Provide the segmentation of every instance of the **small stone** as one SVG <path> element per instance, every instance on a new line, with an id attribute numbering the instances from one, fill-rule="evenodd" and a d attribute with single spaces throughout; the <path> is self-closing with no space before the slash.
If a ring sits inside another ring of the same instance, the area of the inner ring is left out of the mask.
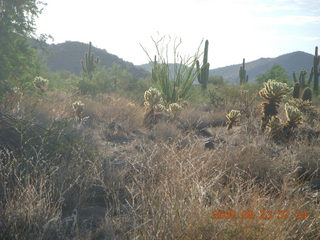
<path id="1" fill-rule="evenodd" d="M 206 137 L 213 137 L 213 134 L 207 129 L 201 129 L 199 132 L 200 135 Z"/>
<path id="2" fill-rule="evenodd" d="M 214 149 L 215 147 L 215 145 L 213 141 L 209 140 L 210 141 L 206 141 L 204 145 L 206 149 Z"/>

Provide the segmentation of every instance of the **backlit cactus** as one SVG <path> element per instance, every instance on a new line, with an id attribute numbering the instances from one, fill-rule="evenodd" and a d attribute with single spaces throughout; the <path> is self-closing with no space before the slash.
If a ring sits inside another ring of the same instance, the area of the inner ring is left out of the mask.
<path id="1" fill-rule="evenodd" d="M 45 92 L 47 88 L 49 81 L 46 79 L 40 76 L 37 77 L 36 76 L 33 82 L 33 85 L 42 92 Z"/>
<path id="2" fill-rule="evenodd" d="M 198 60 L 196 61 L 196 65 L 198 76 L 198 81 L 201 85 L 203 90 L 207 89 L 207 87 L 209 76 L 209 68 L 210 64 L 208 62 L 208 48 L 209 42 L 207 39 L 205 42 L 205 46 L 203 58 L 203 62 L 201 68 Z"/>
<path id="3" fill-rule="evenodd" d="M 274 116 L 272 116 L 267 124 L 266 129 L 267 127 L 267 131 L 270 137 L 277 141 L 278 141 L 280 136 L 281 136 L 283 129 L 283 125 L 281 121 L 278 117 Z"/>
<path id="4" fill-rule="evenodd" d="M 144 102 L 145 110 L 144 119 L 143 121 L 145 126 L 150 127 L 156 123 L 156 116 L 155 114 L 164 110 L 165 108 L 163 104 L 163 100 L 160 92 L 155 88 L 149 88 L 144 94 Z"/>
<path id="5" fill-rule="evenodd" d="M 320 56 L 318 54 L 318 48 L 316 45 L 315 50 L 315 55 L 313 59 L 313 73 L 314 83 L 313 81 L 314 85 L 313 90 L 315 95 L 317 96 L 319 92 L 319 74 L 320 68 L 319 70 Z"/>
<path id="6" fill-rule="evenodd" d="M 85 56 L 84 60 L 81 61 L 82 69 L 84 73 L 88 78 L 90 80 L 92 80 L 93 76 L 93 74 L 99 62 L 99 58 L 97 56 L 95 60 L 94 57 L 94 56 L 91 49 L 92 49 L 92 45 L 90 41 L 88 51 L 85 55 Z"/>
<path id="7" fill-rule="evenodd" d="M 239 73 L 240 85 L 244 84 L 248 82 L 248 75 L 246 74 L 245 63 L 245 58 L 243 58 L 243 62 L 241 67 L 240 68 Z"/>
<path id="8" fill-rule="evenodd" d="M 289 102 L 292 106 L 294 106 L 300 110 L 305 117 L 306 122 L 312 125 L 315 123 L 316 119 L 319 119 L 319 115 L 315 108 L 311 103 L 311 101 L 307 100 L 305 100 L 305 101 L 299 98 L 300 99 L 294 99 Z"/>
<path id="9" fill-rule="evenodd" d="M 302 96 L 302 100 L 305 101 L 310 101 L 311 103 L 312 99 L 312 92 L 310 88 L 308 87 L 304 89 Z"/>
<path id="10" fill-rule="evenodd" d="M 261 127 L 262 131 L 264 131 L 268 122 L 272 116 L 276 116 L 278 113 L 277 107 L 278 108 L 280 103 L 283 98 L 290 90 L 287 85 L 286 83 L 279 82 L 270 79 L 265 83 L 264 84 L 264 88 L 259 91 L 259 95 L 264 99 L 267 101 L 263 103 L 262 104 L 262 114 L 263 114 Z"/>
<path id="11" fill-rule="evenodd" d="M 85 104 L 80 101 L 77 101 L 73 103 L 72 106 L 75 113 L 76 117 L 79 121 L 82 119 L 83 112 L 84 110 Z"/>
<path id="12" fill-rule="evenodd" d="M 300 96 L 300 84 L 299 83 L 295 83 L 293 91 L 293 96 L 292 94 L 293 98 L 294 98 L 298 99 Z"/>
<path id="13" fill-rule="evenodd" d="M 227 125 L 227 129 L 230 130 L 233 126 L 236 121 L 237 121 L 240 116 L 241 116 L 240 111 L 236 110 L 231 110 L 227 115 L 226 113 L 227 123 L 226 121 Z"/>
<path id="14" fill-rule="evenodd" d="M 285 105 L 285 111 L 287 119 L 287 121 L 285 124 L 285 126 L 291 129 L 293 129 L 297 127 L 302 123 L 302 113 L 297 107 L 290 105 L 287 102 Z"/>
<path id="15" fill-rule="evenodd" d="M 147 107 L 153 108 L 155 105 L 160 104 L 163 102 L 161 95 L 161 93 L 155 88 L 149 88 L 144 94 L 144 106 Z"/>
<path id="16" fill-rule="evenodd" d="M 175 118 L 179 115 L 183 108 L 180 104 L 176 103 L 172 103 L 170 104 L 168 109 L 170 114 L 173 114 L 171 115 Z"/>

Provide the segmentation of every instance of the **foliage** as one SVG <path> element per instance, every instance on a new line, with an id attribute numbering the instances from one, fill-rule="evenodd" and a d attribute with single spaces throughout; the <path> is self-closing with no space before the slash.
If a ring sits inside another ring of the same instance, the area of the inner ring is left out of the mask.
<path id="1" fill-rule="evenodd" d="M 0 0 L 0 42 L 1 46 L 0 51 L 0 98 L 3 94 L 3 93 L 11 88 L 16 86 L 23 89 L 26 88 L 32 88 L 32 81 L 38 71 L 36 63 L 35 51 L 27 44 L 27 38 L 33 35 L 35 31 L 35 19 L 41 12 L 41 6 L 43 3 L 35 0 L 11 1 Z"/>
<path id="2" fill-rule="evenodd" d="M 175 40 L 173 44 L 173 72 L 170 71 L 169 56 L 168 57 L 169 45 L 171 40 L 170 37 L 167 44 L 166 42 L 166 38 L 162 37 L 160 40 L 156 41 L 152 38 L 154 44 L 156 49 L 156 56 L 154 62 L 145 48 L 142 47 L 149 59 L 149 60 L 153 65 L 153 69 L 152 80 L 157 86 L 161 92 L 163 98 L 166 103 L 172 103 L 177 102 L 181 99 L 186 99 L 194 81 L 197 76 L 197 71 L 195 71 L 196 63 L 199 57 L 199 48 L 194 56 L 185 58 L 180 55 L 178 49 L 181 44 L 181 38 L 179 41 Z"/>
<path id="3" fill-rule="evenodd" d="M 132 73 L 125 69 L 121 69 L 118 64 L 113 64 L 111 68 L 100 67 L 97 69 L 91 81 L 87 79 L 79 79 L 77 85 L 78 90 L 80 94 L 85 94 L 89 95 L 94 96 L 101 93 L 107 93 L 116 92 L 122 95 L 136 99 L 142 100 L 143 93 L 149 88 L 151 84 L 151 80 L 147 78 L 137 78 L 132 75 Z"/>
<path id="4" fill-rule="evenodd" d="M 269 80 L 269 79 L 273 79 L 278 82 L 282 82 L 287 83 L 289 82 L 289 77 L 284 68 L 277 64 L 274 64 L 271 69 L 270 69 L 266 72 L 257 76 L 256 81 L 261 84 Z"/>
<path id="5" fill-rule="evenodd" d="M 222 85 L 226 84 L 225 80 L 224 80 L 223 76 L 219 75 L 215 75 L 213 76 L 209 76 L 208 83 L 209 84 L 218 85 Z"/>

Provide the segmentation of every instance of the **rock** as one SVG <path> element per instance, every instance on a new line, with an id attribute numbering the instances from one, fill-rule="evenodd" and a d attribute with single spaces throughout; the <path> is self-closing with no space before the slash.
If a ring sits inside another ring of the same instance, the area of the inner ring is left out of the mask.
<path id="1" fill-rule="evenodd" d="M 113 231 L 109 229 L 104 229 L 102 230 L 101 230 L 95 233 L 92 239 L 95 240 L 114 240 L 115 238 L 115 236 L 114 231 Z"/>
<path id="2" fill-rule="evenodd" d="M 106 199 L 107 199 L 108 194 L 106 190 L 103 186 L 95 185 L 91 185 L 87 191 L 88 195 L 87 195 L 88 197 L 85 202 L 85 205 L 88 206 L 92 206 L 107 207 Z"/>
<path id="3" fill-rule="evenodd" d="M 310 182 L 311 191 L 312 190 L 320 190 L 320 177 L 315 177 L 317 178 L 313 178 Z"/>
<path id="4" fill-rule="evenodd" d="M 110 142 L 121 144 L 123 144 L 131 142 L 134 139 L 131 137 L 126 136 L 119 134 L 120 135 L 116 134 L 117 135 L 110 135 L 106 136 L 106 140 Z"/>
<path id="5" fill-rule="evenodd" d="M 213 141 L 209 140 L 205 142 L 204 145 L 205 149 L 214 149 L 215 147 L 215 145 Z"/>
<path id="6" fill-rule="evenodd" d="M 213 137 L 213 134 L 207 129 L 201 129 L 199 132 L 200 135 L 204 137 Z"/>

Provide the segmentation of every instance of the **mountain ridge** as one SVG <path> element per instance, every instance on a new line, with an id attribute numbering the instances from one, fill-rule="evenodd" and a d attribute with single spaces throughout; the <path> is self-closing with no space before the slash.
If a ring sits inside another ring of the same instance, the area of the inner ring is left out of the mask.
<path id="1" fill-rule="evenodd" d="M 304 69 L 309 72 L 311 70 L 313 59 L 313 55 L 302 51 L 296 51 L 289 53 L 283 54 L 274 58 L 267 58 L 263 57 L 246 63 L 245 67 L 249 78 L 249 82 L 253 82 L 259 74 L 262 74 L 271 69 L 274 64 L 278 64 L 285 69 L 291 80 L 293 80 L 292 78 L 293 72 L 298 72 Z M 239 83 L 239 70 L 242 63 L 226 66 L 208 70 L 209 71 L 210 76 L 217 75 L 221 75 L 224 79 L 230 83 Z M 150 63 L 148 64 L 139 65 L 139 66 L 150 72 L 152 68 Z M 169 64 L 171 69 L 173 69 L 173 64 Z"/>
<path id="2" fill-rule="evenodd" d="M 48 51 L 49 53 L 45 57 L 49 69 L 53 71 L 69 71 L 79 75 L 82 71 L 80 62 L 83 58 L 88 49 L 89 44 L 76 41 L 67 41 L 63 43 L 53 44 L 47 44 Z M 291 79 L 292 79 L 292 73 L 300 71 L 304 68 L 308 73 L 311 69 L 313 59 L 313 55 L 302 51 L 294 51 L 296 52 L 286 53 L 274 58 L 267 58 L 263 57 L 246 63 L 246 70 L 249 77 L 249 82 L 253 82 L 258 75 L 264 73 L 271 68 L 274 64 L 278 64 L 284 68 Z M 125 69 L 137 78 L 145 78 L 151 71 L 152 67 L 150 63 L 139 65 L 135 65 L 132 63 L 124 60 L 113 54 L 109 53 L 104 49 L 97 48 L 93 46 L 92 49 L 94 54 L 100 58 L 100 64 L 105 67 L 111 67 L 114 63 L 119 64 L 121 69 Z M 221 67 L 209 70 L 209 75 L 221 75 L 224 79 L 230 83 L 239 83 L 239 70 L 242 63 Z"/>
<path id="3" fill-rule="evenodd" d="M 258 75 L 264 73 L 271 68 L 274 64 L 278 64 L 285 69 L 291 80 L 293 72 L 297 72 L 302 70 L 303 68 L 307 71 L 311 70 L 313 58 L 313 55 L 302 51 L 294 51 L 296 52 L 287 53 L 274 58 L 260 58 L 246 63 L 246 70 L 249 77 L 249 82 L 253 82 Z M 231 83 L 239 83 L 239 76 L 238 76 L 241 63 L 232 65 L 218 68 L 210 70 L 209 75 L 219 75 L 223 76 L 225 80 L 229 81 Z"/>
<path id="4" fill-rule="evenodd" d="M 44 51 L 39 48 L 40 53 L 44 58 L 47 64 L 48 68 L 52 71 L 68 71 L 76 74 L 80 74 L 82 70 L 81 61 L 88 50 L 89 44 L 76 41 L 66 41 L 66 42 L 55 44 L 46 44 L 46 50 Z M 118 64 L 122 70 L 126 70 L 132 74 L 136 78 L 143 78 L 147 76 L 148 72 L 138 66 L 136 66 L 132 63 L 124 60 L 113 54 L 107 52 L 107 50 L 99 48 L 92 46 L 92 51 L 95 57 L 99 57 L 100 65 L 104 67 L 112 67 L 113 64 Z"/>

